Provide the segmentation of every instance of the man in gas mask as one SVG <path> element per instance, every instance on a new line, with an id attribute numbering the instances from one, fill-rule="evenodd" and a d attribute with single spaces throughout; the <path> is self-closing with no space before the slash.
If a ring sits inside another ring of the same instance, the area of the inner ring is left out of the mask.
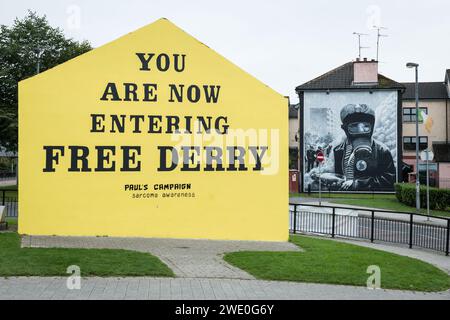
<path id="1" fill-rule="evenodd" d="M 375 112 L 365 104 L 347 104 L 341 111 L 340 115 L 342 123 L 341 127 L 345 132 L 347 139 L 339 145 L 334 148 L 335 173 L 345 176 L 345 180 L 340 187 L 341 190 L 349 190 L 364 191 L 375 190 L 379 191 L 386 190 L 393 190 L 393 185 L 395 181 L 396 171 L 391 153 L 385 145 L 373 139 L 372 138 L 375 120 Z"/>

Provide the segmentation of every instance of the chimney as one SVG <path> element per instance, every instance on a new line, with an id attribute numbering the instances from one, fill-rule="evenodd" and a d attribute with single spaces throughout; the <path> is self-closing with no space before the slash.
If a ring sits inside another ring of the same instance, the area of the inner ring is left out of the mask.
<path id="1" fill-rule="evenodd" d="M 373 85 L 378 83 L 378 62 L 373 59 L 369 61 L 365 57 L 363 60 L 357 59 L 353 64 L 353 84 L 358 85 L 369 85 L 369 84 Z"/>

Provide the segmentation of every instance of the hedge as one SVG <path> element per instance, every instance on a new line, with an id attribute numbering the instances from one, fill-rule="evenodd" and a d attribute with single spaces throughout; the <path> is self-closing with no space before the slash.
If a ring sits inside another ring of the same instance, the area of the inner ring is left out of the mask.
<path id="1" fill-rule="evenodd" d="M 430 199 L 429 201 L 430 205 L 430 209 L 446 210 L 447 207 L 450 207 L 450 189 L 441 189 L 430 187 L 429 190 Z M 416 193 L 415 184 L 403 183 L 396 183 L 395 188 L 396 196 L 397 200 L 411 207 L 415 207 L 416 203 Z M 426 208 L 426 186 L 420 186 L 420 203 L 422 208 Z"/>

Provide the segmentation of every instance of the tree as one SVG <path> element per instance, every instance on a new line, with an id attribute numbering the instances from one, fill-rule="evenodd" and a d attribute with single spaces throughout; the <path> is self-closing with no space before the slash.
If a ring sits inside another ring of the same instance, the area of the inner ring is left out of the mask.
<path id="1" fill-rule="evenodd" d="M 36 74 L 51 68 L 88 51 L 92 49 L 90 43 L 86 41 L 79 42 L 65 37 L 63 31 L 59 28 L 54 28 L 50 26 L 45 15 L 40 17 L 34 11 L 28 11 L 27 15 L 21 20 L 16 18 L 11 27 L 0 25 L 0 146 L 12 151 L 17 151 L 17 132 L 18 82 Z"/>

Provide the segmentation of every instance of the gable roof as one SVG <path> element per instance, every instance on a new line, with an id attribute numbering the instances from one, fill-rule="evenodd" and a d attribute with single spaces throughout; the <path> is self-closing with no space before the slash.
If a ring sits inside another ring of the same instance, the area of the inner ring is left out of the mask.
<path id="1" fill-rule="evenodd" d="M 348 62 L 316 78 L 296 87 L 296 91 L 313 90 L 343 89 L 404 89 L 403 85 L 378 73 L 378 84 L 363 84 L 361 85 L 353 84 L 353 62 Z"/>
<path id="2" fill-rule="evenodd" d="M 445 84 L 444 82 L 419 82 L 419 99 L 449 99 Z M 406 89 L 402 97 L 403 100 L 415 100 L 415 82 L 409 82 L 407 83 L 403 83 Z"/>
<path id="3" fill-rule="evenodd" d="M 142 38 L 148 38 L 153 36 L 166 46 L 167 42 L 161 40 L 168 35 L 184 40 L 184 42 L 189 42 L 191 47 L 201 47 L 207 51 L 209 56 L 215 55 L 217 60 L 221 62 L 221 66 L 226 64 L 230 70 L 233 69 L 241 75 L 254 80 L 261 85 L 267 88 L 273 93 L 284 98 L 287 98 L 274 89 L 252 75 L 243 69 L 188 33 L 166 18 L 161 18 L 153 22 L 118 38 L 94 49 L 73 58 L 52 68 L 46 70 L 29 78 L 24 79 L 19 82 L 24 82 L 31 81 L 45 77 L 50 73 L 58 72 L 68 66 L 77 64 L 80 68 L 84 64 L 96 64 L 91 61 L 102 53 L 106 56 L 111 52 L 118 52 L 123 49 L 123 44 L 127 42 L 128 44 L 142 41 Z M 180 46 L 169 47 L 168 51 L 173 52 L 174 48 Z M 215 68 L 220 68 L 216 64 Z"/>

